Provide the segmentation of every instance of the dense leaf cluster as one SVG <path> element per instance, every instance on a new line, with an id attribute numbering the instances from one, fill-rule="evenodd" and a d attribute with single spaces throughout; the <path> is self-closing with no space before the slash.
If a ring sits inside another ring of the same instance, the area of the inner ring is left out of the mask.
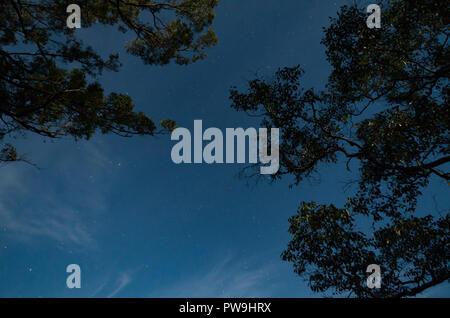
<path id="1" fill-rule="evenodd" d="M 325 32 L 323 42 L 332 70 L 325 89 L 306 88 L 302 80 L 303 71 L 300 66 L 280 69 L 271 80 L 258 78 L 250 81 L 247 91 L 241 92 L 235 87 L 231 89 L 232 108 L 262 117 L 263 125 L 282 128 L 280 151 L 280 172 L 274 178 L 293 175 L 296 184 L 311 176 L 323 165 L 345 160 L 348 168 L 356 165 L 359 170 L 358 189 L 343 208 L 311 202 L 304 202 L 296 215 L 290 219 L 292 239 L 281 258 L 293 263 L 296 272 L 308 279 L 312 290 L 322 292 L 330 290 L 339 294 L 346 292 L 369 297 L 381 296 L 390 297 L 410 296 L 450 279 L 449 224 L 449 212 L 439 213 L 429 206 L 427 211 L 417 211 L 417 200 L 433 178 L 446 188 L 450 177 L 448 166 L 450 159 L 450 83 L 450 59 L 449 36 L 450 9 L 447 1 L 399 0 L 384 0 L 382 4 L 382 29 L 370 29 L 366 26 L 367 12 L 356 5 L 342 7 Z M 379 264 L 383 270 L 381 290 L 367 289 L 365 271 L 368 264 Z M 371 230 L 357 228 L 361 224 L 370 225 Z"/>
<path id="2" fill-rule="evenodd" d="M 120 66 L 117 54 L 111 54 L 108 59 L 103 58 L 92 48 L 77 38 L 76 29 L 69 29 L 66 24 L 67 16 L 66 7 L 74 1 L 59 1 L 5 0 L 0 3 L 0 143 L 7 136 L 14 136 L 23 132 L 30 132 L 51 138 L 71 135 L 76 138 L 89 138 L 97 131 L 104 133 L 112 132 L 124 136 L 139 134 L 153 135 L 156 131 L 156 126 L 147 114 L 134 112 L 134 103 L 128 95 L 120 93 L 105 94 L 103 88 L 96 79 L 105 70 L 117 71 Z M 117 26 L 120 32 L 131 32 L 135 36 L 126 46 L 128 52 L 141 58 L 145 64 L 164 65 L 173 61 L 182 65 L 189 64 L 205 57 L 205 50 L 218 42 L 215 33 L 210 28 L 215 15 L 213 11 L 219 0 L 170 0 L 164 1 L 142 0 L 84 0 L 76 2 L 82 9 L 82 28 L 88 28 L 98 24 Z M 13 161 L 21 159 L 11 144 L 0 145 L 0 162 Z M 174 128 L 174 122 L 166 119 L 162 124 L 164 128 Z"/>

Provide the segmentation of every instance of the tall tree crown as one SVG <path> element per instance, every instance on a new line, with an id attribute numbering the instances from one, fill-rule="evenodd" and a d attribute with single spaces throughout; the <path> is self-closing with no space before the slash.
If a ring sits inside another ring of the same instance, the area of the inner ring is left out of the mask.
<path id="1" fill-rule="evenodd" d="M 133 112 L 134 103 L 128 95 L 120 93 L 104 94 L 104 89 L 96 79 L 105 70 L 117 71 L 120 66 L 118 55 L 113 53 L 105 60 L 91 46 L 87 46 L 77 37 L 76 29 L 67 28 L 67 7 L 74 1 L 44 1 L 5 0 L 0 5 L 0 142 L 7 136 L 13 136 L 25 132 L 31 132 L 50 138 L 71 135 L 76 138 L 89 138 L 97 131 L 104 133 L 112 132 L 124 136 L 139 134 L 155 134 L 156 126 L 147 114 Z M 164 1 L 142 0 L 84 0 L 76 2 L 81 7 L 82 27 L 89 28 L 97 24 L 116 26 L 120 32 L 131 32 L 135 36 L 126 46 L 127 52 L 141 58 L 144 64 L 165 65 L 172 61 L 184 66 L 206 57 L 205 50 L 217 43 L 216 35 L 210 27 L 215 16 L 213 11 L 219 0 L 170 0 Z M 0 163 L 21 159 L 12 144 L 3 144 L 0 148 Z M 170 120 L 164 120 L 162 126 L 171 130 L 175 124 Z"/>
<path id="2" fill-rule="evenodd" d="M 410 296 L 449 279 L 449 215 L 440 215 L 430 207 L 428 211 L 416 211 L 417 201 L 432 178 L 446 188 L 450 177 L 447 166 L 450 161 L 449 135 L 450 119 L 450 60 L 449 37 L 450 10 L 446 1 L 388 0 L 382 2 L 382 29 L 369 29 L 366 24 L 367 14 L 365 9 L 357 6 L 343 6 L 327 28 L 322 43 L 326 48 L 327 59 L 332 68 L 325 90 L 306 89 L 302 79 L 303 71 L 300 66 L 280 69 L 271 80 L 259 78 L 250 81 L 246 92 L 241 92 L 235 87 L 231 89 L 232 108 L 262 117 L 263 125 L 282 127 L 280 151 L 280 172 L 273 178 L 280 178 L 286 175 L 294 176 L 296 184 L 313 175 L 322 164 L 333 164 L 345 159 L 348 168 L 355 167 L 359 170 L 358 190 L 343 208 L 305 201 L 290 221 L 291 241 L 282 255 L 283 259 L 293 263 L 295 272 L 307 279 L 313 291 L 324 292 L 330 290 L 339 294 L 347 292 L 360 296 Z M 379 290 L 372 290 L 366 287 L 366 269 L 369 264 L 379 264 L 383 272 L 383 287 Z M 371 224 L 373 232 L 359 230 L 358 221 L 365 218 L 364 224 Z"/>

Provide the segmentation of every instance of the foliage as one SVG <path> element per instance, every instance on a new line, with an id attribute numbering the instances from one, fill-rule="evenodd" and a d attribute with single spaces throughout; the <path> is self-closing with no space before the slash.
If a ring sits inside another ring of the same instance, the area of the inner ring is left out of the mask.
<path id="1" fill-rule="evenodd" d="M 88 139 L 97 131 L 104 133 L 111 132 L 122 136 L 141 135 L 152 135 L 156 133 L 156 126 L 148 115 L 141 112 L 134 112 L 134 103 L 128 95 L 120 93 L 105 95 L 103 87 L 96 80 L 103 70 L 118 71 L 120 64 L 117 54 L 112 54 L 105 60 L 90 47 L 85 45 L 76 35 L 77 29 L 69 29 L 66 25 L 66 7 L 74 1 L 41 1 L 5 0 L 0 5 L 0 142 L 9 136 L 30 132 L 50 138 L 57 138 L 68 135 Z M 164 65 L 173 61 L 178 64 L 185 65 L 206 57 L 204 50 L 218 43 L 214 32 L 210 27 L 215 16 L 213 11 L 219 0 L 170 0 L 164 1 L 142 0 L 85 0 L 77 2 L 81 9 L 82 27 L 86 29 L 99 24 L 118 27 L 119 32 L 131 32 L 135 37 L 125 46 L 130 54 L 140 57 L 145 64 Z M 4 144 L 0 149 L 0 163 L 22 159 L 11 144 Z M 163 128 L 173 128 L 175 124 L 170 120 L 164 120 Z"/>
<path id="2" fill-rule="evenodd" d="M 271 80 L 257 78 L 250 81 L 246 92 L 240 92 L 235 86 L 231 90 L 232 107 L 254 116 L 261 116 L 264 126 L 282 128 L 280 151 L 280 171 L 274 179 L 288 175 L 294 176 L 296 184 L 312 176 L 322 164 L 334 164 L 346 159 L 348 170 L 355 162 L 359 170 L 358 189 L 343 208 L 311 202 L 303 202 L 298 212 L 290 220 L 291 241 L 282 255 L 283 260 L 293 263 L 295 272 L 307 279 L 312 290 L 317 292 L 352 293 L 360 297 L 393 297 L 412 296 L 430 287 L 446 281 L 450 278 L 449 261 L 449 216 L 431 210 L 417 212 L 417 200 L 433 179 L 447 188 L 450 175 L 445 169 L 450 161 L 449 133 L 450 121 L 450 69 L 449 28 L 450 10 L 445 1 L 385 0 L 382 4 L 382 29 L 369 29 L 366 25 L 367 13 L 356 5 L 342 7 L 325 32 L 322 43 L 326 48 L 327 59 L 332 68 L 325 90 L 304 89 L 301 66 L 280 69 Z M 382 288 L 370 290 L 366 285 L 366 269 L 369 264 L 379 264 L 382 269 Z M 372 231 L 359 227 L 370 224 Z"/>

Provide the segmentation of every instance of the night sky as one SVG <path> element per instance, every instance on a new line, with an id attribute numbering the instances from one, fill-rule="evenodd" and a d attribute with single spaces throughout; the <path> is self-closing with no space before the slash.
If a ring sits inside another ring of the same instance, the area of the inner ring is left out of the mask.
<path id="1" fill-rule="evenodd" d="M 41 169 L 20 162 L 1 167 L 0 188 L 0 297 L 301 297 L 324 296 L 311 292 L 303 279 L 294 274 L 291 265 L 282 261 L 280 255 L 290 238 L 288 231 L 288 218 L 294 215 L 301 202 L 315 200 L 323 204 L 332 203 L 342 206 L 351 189 L 344 187 L 352 176 L 345 169 L 345 165 L 323 166 L 317 178 L 289 189 L 290 177 L 274 183 L 238 178 L 243 164 L 197 165 L 176 165 L 171 161 L 170 152 L 174 143 L 167 135 L 124 138 L 113 135 L 97 135 L 87 142 L 68 138 L 51 142 L 32 135 L 15 140 L 18 149 Z M 169 65 L 161 67 L 144 65 L 141 60 L 125 53 L 124 45 L 131 34 L 122 35 L 110 26 L 76 30 L 85 42 L 94 46 L 101 53 L 119 52 L 123 65 L 119 72 L 106 72 L 99 80 L 108 92 L 116 91 L 129 94 L 135 102 L 136 110 L 146 112 L 157 122 L 165 118 L 175 119 L 178 125 L 192 130 L 195 118 L 203 120 L 204 129 L 210 127 L 259 127 L 258 121 L 230 108 L 229 89 L 234 85 L 242 88 L 257 75 L 270 77 L 279 67 L 301 65 L 305 70 L 304 83 L 305 87 L 323 87 L 330 69 L 321 42 L 324 27 L 346 1 L 306 0 L 285 1 L 269 0 L 222 0 L 216 11 L 217 17 L 213 26 L 219 38 L 219 45 L 207 51 L 207 59 L 188 66 Z M 439 184 L 430 186 L 419 207 L 447 208 L 450 202 L 446 189 Z M 68 264 L 79 264 L 82 272 L 82 289 L 67 289 L 66 284 Z M 426 291 L 422 296 L 450 296 L 448 283 Z"/>

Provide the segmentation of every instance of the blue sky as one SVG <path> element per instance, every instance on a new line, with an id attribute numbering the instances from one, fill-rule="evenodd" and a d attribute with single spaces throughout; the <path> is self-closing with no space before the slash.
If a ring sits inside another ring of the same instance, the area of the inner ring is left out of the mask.
<path id="1" fill-rule="evenodd" d="M 17 141 L 17 147 L 42 169 L 38 170 L 27 165 L 17 164 L 1 167 L 0 190 L 0 297 L 299 297 L 322 296 L 312 294 L 304 281 L 293 273 L 290 265 L 281 261 L 280 254 L 288 241 L 288 218 L 295 213 L 301 201 L 317 200 L 322 203 L 344 203 L 346 196 L 344 185 L 349 176 L 343 167 L 324 167 L 319 178 L 289 190 L 289 179 L 273 184 L 266 183 L 250 184 L 236 176 L 243 165 L 175 165 L 170 158 L 171 146 L 170 136 L 124 138 L 108 136 L 96 136 L 86 143 L 67 139 L 51 142 L 32 136 Z M 111 29 L 100 27 L 90 30 L 79 30 L 80 36 L 104 53 L 119 51 L 123 65 L 119 73 L 105 73 L 100 80 L 107 90 L 128 93 L 135 102 L 137 110 L 146 112 L 157 122 L 165 118 L 175 119 L 178 125 L 192 129 L 194 119 L 203 119 L 203 127 L 258 127 L 257 122 L 231 109 L 227 93 L 231 85 L 242 86 L 256 74 L 271 75 L 280 67 L 300 64 L 306 69 L 305 86 L 322 86 L 329 71 L 321 43 L 322 29 L 345 1 L 329 1 L 221 0 L 214 25 L 220 44 L 208 52 L 208 59 L 186 67 L 171 65 L 163 67 L 146 66 L 138 59 L 125 54 L 123 47 L 127 37 Z M 66 288 L 66 265 L 79 264 L 82 271 L 82 289 Z M 431 194 L 442 195 L 439 208 L 448 208 L 450 201 L 439 183 L 431 189 Z M 441 286 L 427 291 L 427 296 L 450 296 L 448 286 Z M 432 203 L 430 199 L 423 202 L 424 207 Z"/>

